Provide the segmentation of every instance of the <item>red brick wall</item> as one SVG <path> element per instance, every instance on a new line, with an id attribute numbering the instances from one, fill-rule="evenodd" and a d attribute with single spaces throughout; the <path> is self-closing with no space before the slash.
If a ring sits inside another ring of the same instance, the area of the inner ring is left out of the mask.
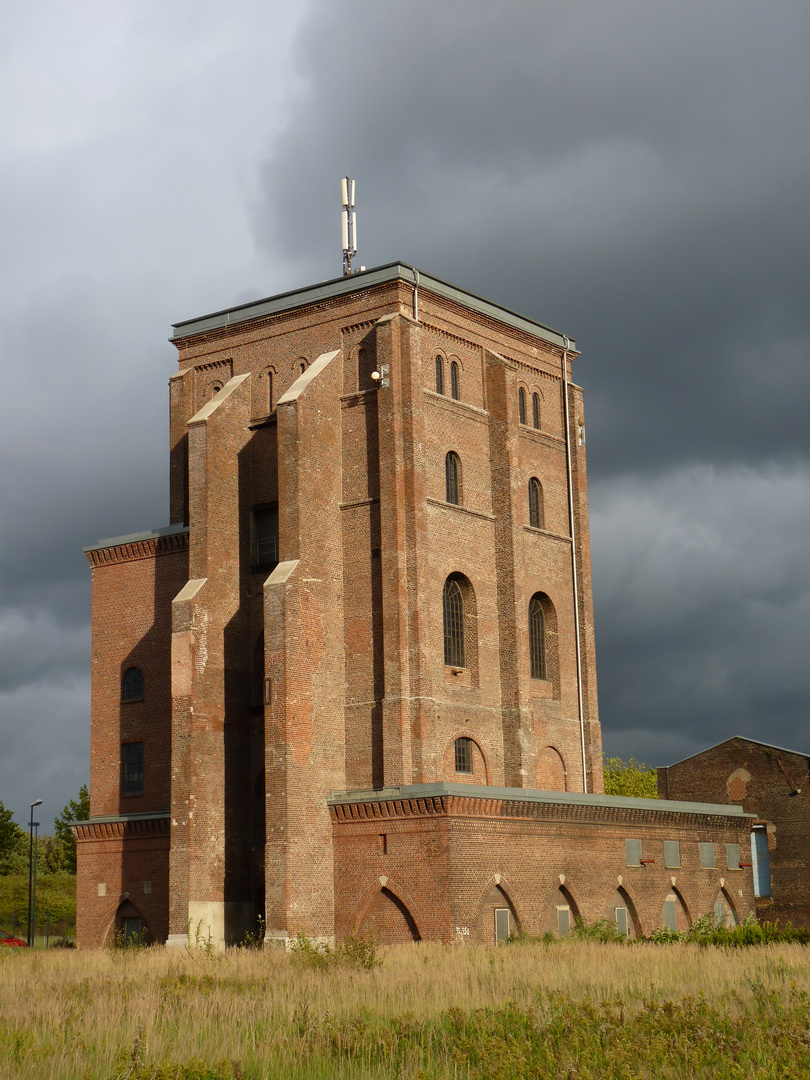
<path id="1" fill-rule="evenodd" d="M 810 760 L 807 756 L 735 737 L 675 765 L 658 770 L 659 794 L 663 797 L 741 805 L 767 827 L 773 896 L 770 901 L 757 901 L 761 918 L 810 928 L 810 784 L 807 778 Z M 802 788 L 798 794 L 791 795 L 797 786 Z"/>
<path id="2" fill-rule="evenodd" d="M 673 892 L 681 906 L 680 926 L 712 910 L 722 896 L 742 921 L 754 908 L 751 869 L 726 869 L 725 843 L 739 843 L 746 852 L 747 820 L 653 809 L 643 810 L 509 802 L 500 799 L 413 795 L 407 798 L 334 806 L 336 929 L 339 936 L 374 930 L 376 921 L 367 914 L 383 906 L 379 896 L 384 887 L 408 909 L 422 939 L 493 942 L 495 906 L 511 906 L 518 925 L 512 928 L 535 936 L 556 928 L 556 907 L 565 896 L 573 914 L 589 922 L 614 917 L 615 906 L 628 906 L 632 914 L 631 935 L 646 935 L 663 925 L 663 904 Z M 663 855 L 663 840 L 680 841 L 680 868 L 666 868 Z M 641 839 L 644 866 L 627 866 L 625 839 Z M 716 868 L 701 869 L 699 842 L 716 843 Z"/>

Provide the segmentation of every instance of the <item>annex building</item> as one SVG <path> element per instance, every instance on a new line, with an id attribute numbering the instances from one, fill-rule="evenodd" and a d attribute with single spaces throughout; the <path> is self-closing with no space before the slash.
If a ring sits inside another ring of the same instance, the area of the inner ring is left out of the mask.
<path id="1" fill-rule="evenodd" d="M 609 919 L 630 936 L 687 923 L 708 911 L 732 921 L 754 910 L 749 817 L 736 805 L 604 797 L 595 665 L 582 390 L 571 381 L 576 344 L 560 333 L 400 262 L 176 324 L 179 368 L 170 381 L 170 517 L 166 528 L 103 541 L 87 550 L 93 580 L 91 819 L 75 826 L 78 851 L 78 944 L 98 946 L 117 931 L 184 946 L 189 933 L 223 946 L 263 920 L 268 940 L 282 943 L 299 934 L 329 940 L 366 930 L 383 940 L 496 941 L 518 931 L 566 933 L 572 919 Z"/>

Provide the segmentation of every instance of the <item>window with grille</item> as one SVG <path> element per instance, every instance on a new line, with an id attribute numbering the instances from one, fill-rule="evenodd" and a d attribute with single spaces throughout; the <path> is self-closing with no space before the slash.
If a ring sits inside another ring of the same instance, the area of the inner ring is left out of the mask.
<path id="1" fill-rule="evenodd" d="M 532 478 L 529 482 L 529 522 L 531 527 L 538 528 L 543 528 L 543 504 L 542 489 L 540 483 L 536 478 Z"/>
<path id="2" fill-rule="evenodd" d="M 435 359 L 435 374 L 436 392 L 439 394 L 444 394 L 444 377 L 443 360 L 441 356 L 437 355 Z"/>
<path id="3" fill-rule="evenodd" d="M 451 504 L 456 505 L 461 505 L 461 469 L 460 460 L 457 454 L 451 452 L 446 455 L 445 463 L 446 481 L 446 501 Z"/>
<path id="4" fill-rule="evenodd" d="M 143 742 L 122 743 L 121 752 L 121 788 L 122 794 L 143 794 L 144 771 Z"/>
<path id="5" fill-rule="evenodd" d="M 473 763 L 472 740 L 467 737 L 460 737 L 455 742 L 455 771 L 458 773 L 473 774 Z"/>
<path id="6" fill-rule="evenodd" d="M 463 597 L 458 582 L 449 578 L 445 584 L 443 598 L 444 648 L 444 659 L 445 665 L 463 668 L 465 664 L 464 617 Z"/>
<path id="7" fill-rule="evenodd" d="M 678 927 L 677 920 L 677 902 L 674 900 L 665 900 L 663 907 L 664 928 L 677 931 Z"/>
<path id="8" fill-rule="evenodd" d="M 140 668 L 136 667 L 130 667 L 125 672 L 123 676 L 121 697 L 123 702 L 142 700 L 144 695 L 144 681 L 143 674 Z"/>
<path id="9" fill-rule="evenodd" d="M 526 393 L 524 388 L 520 386 L 518 395 L 519 413 L 519 423 L 525 425 L 527 421 L 527 412 Z"/>
<path id="10" fill-rule="evenodd" d="M 279 520 L 278 505 L 254 510 L 252 525 L 253 562 L 256 566 L 277 564 L 279 560 Z"/>
<path id="11" fill-rule="evenodd" d="M 534 595 L 530 603 L 529 610 L 529 642 L 531 678 L 545 680 L 547 676 L 545 632 L 545 617 L 539 595 Z"/>
<path id="12" fill-rule="evenodd" d="M 541 425 L 540 422 L 540 399 L 538 393 L 533 393 L 532 398 L 532 413 L 533 427 L 539 430 Z"/>
<path id="13" fill-rule="evenodd" d="M 453 361 L 450 366 L 451 386 L 451 397 L 455 400 L 460 400 L 459 368 L 458 362 Z"/>
<path id="14" fill-rule="evenodd" d="M 557 906 L 556 910 L 557 914 L 557 921 L 558 935 L 560 938 L 568 936 L 570 929 L 570 907 L 566 906 Z"/>

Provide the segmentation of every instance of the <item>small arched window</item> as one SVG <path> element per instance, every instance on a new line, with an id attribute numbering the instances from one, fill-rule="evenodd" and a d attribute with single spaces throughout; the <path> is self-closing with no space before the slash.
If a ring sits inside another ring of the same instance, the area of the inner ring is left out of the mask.
<path id="1" fill-rule="evenodd" d="M 544 527 L 543 516 L 543 502 L 542 489 L 539 481 L 534 477 L 530 479 L 528 491 L 529 497 L 529 523 L 531 527 L 540 529 Z"/>
<path id="2" fill-rule="evenodd" d="M 459 457 L 456 453 L 451 451 L 446 456 L 445 463 L 446 485 L 446 502 L 453 505 L 461 505 L 461 465 Z"/>
<path id="3" fill-rule="evenodd" d="M 452 361 L 450 366 L 451 384 L 451 397 L 455 400 L 460 400 L 459 364 L 455 361 Z"/>
<path id="4" fill-rule="evenodd" d="M 441 356 L 437 355 L 435 359 L 435 375 L 436 393 L 444 395 L 444 377 L 443 360 Z"/>
<path id="5" fill-rule="evenodd" d="M 463 599 L 459 583 L 450 577 L 445 583 L 443 595 L 444 662 L 446 666 L 465 668 L 464 611 Z"/>
<path id="6" fill-rule="evenodd" d="M 130 667 L 124 672 L 122 683 L 121 699 L 125 702 L 142 700 L 144 695 L 144 683 L 143 674 L 140 668 L 136 667 Z"/>
<path id="7" fill-rule="evenodd" d="M 301 359 L 298 364 L 299 368 L 299 374 L 303 374 L 307 369 L 308 365 L 308 361 L 305 359 Z"/>
<path id="8" fill-rule="evenodd" d="M 529 610 L 529 637 L 531 678 L 544 680 L 547 678 L 545 618 L 541 600 L 539 595 L 535 594 L 530 601 Z"/>
<path id="9" fill-rule="evenodd" d="M 222 385 L 218 383 L 214 383 L 211 387 L 210 392 L 212 398 L 218 394 L 222 388 Z"/>
<path id="10" fill-rule="evenodd" d="M 456 773 L 473 774 L 473 759 L 472 740 L 467 737 L 461 737 L 455 740 L 455 769 Z"/>
<path id="11" fill-rule="evenodd" d="M 274 388 L 273 381 L 273 374 L 272 370 L 267 370 L 267 402 L 268 412 L 273 412 L 273 392 Z"/>
<path id="12" fill-rule="evenodd" d="M 540 398 L 538 393 L 533 393 L 532 398 L 532 413 L 533 427 L 539 430 L 541 426 L 540 419 Z"/>
<path id="13" fill-rule="evenodd" d="M 527 421 L 527 411 L 526 392 L 524 388 L 520 386 L 518 395 L 519 413 L 519 422 L 521 425 L 525 425 Z"/>

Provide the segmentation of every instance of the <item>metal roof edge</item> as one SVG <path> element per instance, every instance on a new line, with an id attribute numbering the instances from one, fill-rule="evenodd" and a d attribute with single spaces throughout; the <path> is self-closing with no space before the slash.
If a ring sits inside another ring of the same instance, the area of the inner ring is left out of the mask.
<path id="1" fill-rule="evenodd" d="M 735 817 L 752 817 L 756 815 L 746 814 L 741 806 L 669 800 L 634 798 L 629 797 L 484 786 L 443 782 L 428 784 L 412 785 L 365 791 L 333 791 L 328 801 L 330 806 L 363 801 L 388 801 L 393 799 L 428 798 L 449 795 L 460 797 L 495 799 L 507 801 L 517 801 L 627 809 L 658 810 L 674 813 L 694 813 Z"/>
<path id="2" fill-rule="evenodd" d="M 97 544 L 83 548 L 83 552 L 89 552 L 114 547 L 145 540 L 155 539 L 165 536 L 175 535 L 189 532 L 189 526 L 176 524 L 154 530 L 150 530 L 118 537 L 101 539 Z"/>
<path id="3" fill-rule="evenodd" d="M 141 812 L 129 814 L 109 815 L 94 816 L 89 818 L 68 822 L 69 825 L 120 823 L 132 821 L 164 819 L 170 818 L 172 812 L 167 810 L 165 811 Z"/>
<path id="4" fill-rule="evenodd" d="M 740 740 L 746 742 L 769 749 L 806 758 L 810 761 L 810 753 L 799 750 L 781 747 L 745 736 L 740 735 L 736 735 L 707 747 L 702 750 L 677 761 L 665 766 L 658 766 L 658 768 L 670 768 L 691 760 L 704 754 L 711 750 L 718 748 L 736 740 Z"/>
<path id="5" fill-rule="evenodd" d="M 172 324 L 174 333 L 170 341 L 177 342 L 191 336 L 248 322 L 350 294 L 357 291 L 399 279 L 428 290 L 441 297 L 458 303 L 472 311 L 499 321 L 562 348 L 568 343 L 568 351 L 576 352 L 576 341 L 547 326 L 476 294 L 465 290 L 401 261 L 395 262 L 279 294 Z"/>

